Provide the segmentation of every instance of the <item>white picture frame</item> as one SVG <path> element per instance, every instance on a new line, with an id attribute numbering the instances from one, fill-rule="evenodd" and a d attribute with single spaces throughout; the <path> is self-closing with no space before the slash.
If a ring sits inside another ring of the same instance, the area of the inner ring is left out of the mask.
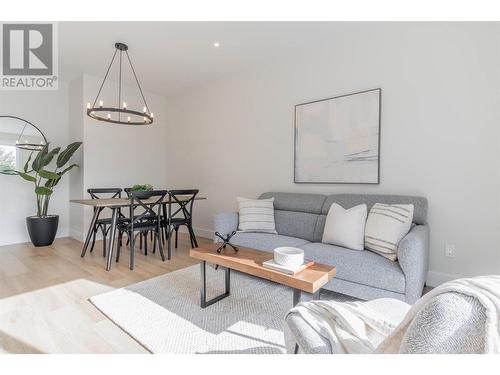
<path id="1" fill-rule="evenodd" d="M 380 140 L 381 118 L 381 88 L 359 92 L 295 105 L 294 162 L 294 183 L 333 184 L 380 184 Z"/>

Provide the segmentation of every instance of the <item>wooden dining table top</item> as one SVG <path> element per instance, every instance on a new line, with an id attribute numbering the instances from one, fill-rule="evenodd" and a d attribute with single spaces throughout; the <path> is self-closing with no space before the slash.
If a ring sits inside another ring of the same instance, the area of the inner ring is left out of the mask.
<path id="1" fill-rule="evenodd" d="M 70 200 L 71 204 L 72 203 L 80 204 L 93 207 L 104 207 L 108 208 L 119 207 L 126 207 L 131 205 L 131 198 L 111 198 L 93 199 L 89 198 L 87 199 L 80 199 Z M 157 202 L 158 198 L 150 198 L 141 200 L 144 205 L 152 204 Z M 182 196 L 180 195 L 176 197 L 180 202 L 189 200 L 190 196 Z M 194 200 L 206 200 L 206 197 L 197 196 Z M 167 195 L 162 202 L 165 203 L 169 203 L 169 199 Z M 172 203 L 176 203 L 174 199 Z"/>

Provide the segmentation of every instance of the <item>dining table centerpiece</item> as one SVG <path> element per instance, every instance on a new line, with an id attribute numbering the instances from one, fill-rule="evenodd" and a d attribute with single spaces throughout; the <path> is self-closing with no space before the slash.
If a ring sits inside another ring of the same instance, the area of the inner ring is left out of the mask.
<path id="1" fill-rule="evenodd" d="M 149 184 L 135 184 L 137 185 L 133 185 L 130 189 L 130 191 L 135 193 L 136 197 L 140 199 L 146 199 L 150 198 L 151 194 L 151 193 L 154 189 L 153 185 Z"/>

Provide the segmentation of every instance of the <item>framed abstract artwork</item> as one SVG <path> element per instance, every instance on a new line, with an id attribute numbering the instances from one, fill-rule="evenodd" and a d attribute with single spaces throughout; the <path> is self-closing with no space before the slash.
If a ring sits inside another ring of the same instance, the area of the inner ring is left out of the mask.
<path id="1" fill-rule="evenodd" d="M 294 183 L 379 184 L 380 151 L 381 88 L 295 105 L 295 138 L 294 161 Z"/>

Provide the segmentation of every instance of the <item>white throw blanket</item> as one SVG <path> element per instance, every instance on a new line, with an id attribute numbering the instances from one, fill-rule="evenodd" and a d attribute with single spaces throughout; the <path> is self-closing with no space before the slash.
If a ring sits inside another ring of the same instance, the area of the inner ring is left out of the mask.
<path id="1" fill-rule="evenodd" d="M 291 309 L 289 313 L 297 313 L 321 336 L 328 340 L 332 348 L 332 352 L 337 354 L 352 353 L 372 353 L 375 349 L 396 327 L 399 321 L 390 321 L 361 302 L 349 302 L 321 301 L 300 302 L 295 308 Z"/>
<path id="2" fill-rule="evenodd" d="M 291 310 L 290 313 L 297 313 L 321 336 L 327 339 L 330 343 L 333 353 L 398 353 L 403 339 L 411 323 L 432 298 L 443 293 L 452 292 L 458 292 L 476 298 L 486 310 L 486 326 L 484 338 L 484 353 L 500 353 L 500 328 L 499 324 L 500 314 L 500 276 L 485 276 L 474 278 L 454 280 L 437 287 L 425 295 L 413 305 L 401 322 L 391 321 L 361 302 L 342 303 L 333 301 L 313 301 L 301 303 Z"/>

